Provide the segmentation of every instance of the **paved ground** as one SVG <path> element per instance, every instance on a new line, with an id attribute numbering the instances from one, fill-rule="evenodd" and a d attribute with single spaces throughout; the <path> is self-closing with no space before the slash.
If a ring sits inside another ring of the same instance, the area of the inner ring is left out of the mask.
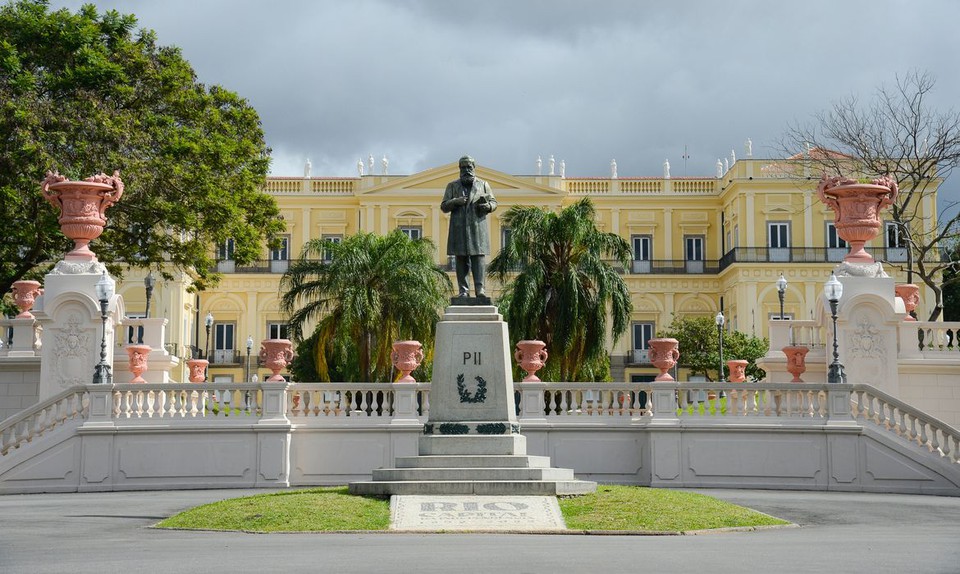
<path id="1" fill-rule="evenodd" d="M 750 572 L 803 573 L 960 573 L 960 498 L 893 495 L 713 490 L 699 491 L 799 523 L 800 528 L 669 537 L 550 535 L 281 534 L 271 535 L 167 531 L 145 528 L 167 515 L 198 504 L 253 492 L 220 490 L 155 492 L 0 496 L 0 574 L 169 572 L 173 573 L 260 572 L 419 572 L 428 573 L 507 572 L 511 574 L 569 572 L 645 572 L 746 573 Z"/>

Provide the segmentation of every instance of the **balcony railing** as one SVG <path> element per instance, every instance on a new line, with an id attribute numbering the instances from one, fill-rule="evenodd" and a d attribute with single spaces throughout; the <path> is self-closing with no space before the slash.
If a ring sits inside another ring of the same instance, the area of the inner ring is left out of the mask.
<path id="1" fill-rule="evenodd" d="M 723 270 L 735 263 L 777 263 L 781 262 L 810 263 L 841 262 L 849 250 L 845 248 L 799 247 L 779 248 L 757 247 L 737 247 L 726 253 L 719 261 L 719 269 Z M 877 260 L 889 263 L 901 263 L 907 261 L 907 248 L 869 247 L 865 249 Z"/>

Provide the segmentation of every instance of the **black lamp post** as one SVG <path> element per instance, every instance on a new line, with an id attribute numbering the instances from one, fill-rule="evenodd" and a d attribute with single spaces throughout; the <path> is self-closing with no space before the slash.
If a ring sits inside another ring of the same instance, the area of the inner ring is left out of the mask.
<path id="1" fill-rule="evenodd" d="M 150 314 L 150 304 L 155 283 L 155 278 L 153 277 L 152 271 L 144 278 L 144 282 L 146 301 L 144 318 L 149 318 Z M 140 325 L 137 330 L 137 339 L 138 344 L 143 344 L 144 325 Z"/>
<path id="2" fill-rule="evenodd" d="M 112 384 L 112 377 L 111 366 L 106 363 L 106 323 L 108 315 L 108 305 L 114 293 L 114 284 L 105 271 L 95 286 L 97 296 L 100 304 L 102 324 L 102 336 L 101 343 L 100 362 L 96 365 L 93 380 L 93 384 Z"/>
<path id="3" fill-rule="evenodd" d="M 828 383 L 846 383 L 846 377 L 839 359 L 837 332 L 837 313 L 839 301 L 842 295 L 843 286 L 832 272 L 830 278 L 824 286 L 824 295 L 830 304 L 833 327 L 833 362 L 829 365 L 828 376 Z"/>
<path id="4" fill-rule="evenodd" d="M 205 318 L 206 342 L 204 351 L 207 360 L 209 361 L 210 357 L 210 347 L 209 343 L 210 335 L 211 328 L 214 322 L 214 318 L 211 312 L 208 312 Z"/>
<path id="5" fill-rule="evenodd" d="M 777 287 L 780 306 L 780 314 L 779 318 L 781 321 L 784 320 L 784 302 L 786 289 L 788 283 L 783 274 L 781 273 L 776 283 Z"/>
<path id="6" fill-rule="evenodd" d="M 719 311 L 715 318 L 715 322 L 717 327 L 719 344 L 719 382 L 725 382 L 723 354 L 723 327 L 725 322 L 725 318 L 721 311 Z"/>
<path id="7" fill-rule="evenodd" d="M 151 271 L 144 279 L 145 292 L 146 296 L 145 318 L 149 318 L 150 312 L 150 304 L 155 283 L 155 279 L 153 276 Z"/>
<path id="8" fill-rule="evenodd" d="M 245 381 L 250 383 L 250 358 L 252 349 L 254 342 L 253 337 L 248 335 L 246 342 L 246 349 L 247 353 L 246 362 L 246 368 Z"/>

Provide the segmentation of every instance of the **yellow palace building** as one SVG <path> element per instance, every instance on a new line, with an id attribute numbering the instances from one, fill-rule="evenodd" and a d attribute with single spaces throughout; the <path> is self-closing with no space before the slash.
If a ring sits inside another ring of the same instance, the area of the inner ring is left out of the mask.
<path id="1" fill-rule="evenodd" d="M 630 332 L 610 349 L 613 380 L 650 380 L 656 372 L 646 357 L 647 340 L 671 322 L 672 315 L 715 316 L 721 309 L 727 320 L 726 328 L 767 337 L 767 322 L 781 314 L 776 282 L 781 272 L 788 281 L 782 310 L 786 318 L 811 319 L 828 275 L 848 250 L 833 226 L 833 213 L 816 198 L 817 173 L 803 158 L 787 161 L 747 158 L 736 159 L 727 170 L 718 162 L 715 176 L 672 178 L 666 161 L 662 177 L 618 178 L 614 162 L 609 177 L 568 177 L 550 167 L 548 175 L 510 175 L 479 163 L 476 176 L 490 183 L 500 208 L 491 215 L 491 248 L 497 252 L 510 231 L 501 225 L 501 217 L 512 205 L 533 205 L 556 210 L 589 196 L 597 208 L 599 229 L 620 235 L 631 243 L 634 261 L 623 272 L 634 306 Z M 195 348 L 209 351 L 211 381 L 242 381 L 256 373 L 261 379 L 267 371 L 257 367 L 256 357 L 261 339 L 286 337 L 285 317 L 279 306 L 280 277 L 308 239 L 323 238 L 335 241 L 359 231 L 385 234 L 398 228 L 413 237 L 429 237 L 437 246 L 437 263 L 453 268 L 445 255 L 448 219 L 439 206 L 446 184 L 459 176 L 457 161 L 410 175 L 365 174 L 349 178 L 312 177 L 308 166 L 303 177 L 268 177 L 265 191 L 275 197 L 287 227 L 281 248 L 263 252 L 263 259 L 243 267 L 234 263 L 230 243 L 215 247 L 222 280 L 216 288 L 196 295 L 188 292 L 189 278 L 185 273 L 172 281 L 162 281 L 154 288 L 151 316 L 168 318 L 166 338 L 168 349 L 186 359 Z M 896 263 L 906 261 L 906 248 L 892 224 L 886 221 L 883 231 L 867 248 L 899 283 L 906 280 Z M 146 303 L 142 272 L 130 272 L 118 290 L 124 297 L 129 317 L 142 316 Z M 936 224 L 935 194 L 922 200 L 923 222 L 932 229 Z M 925 317 L 933 295 L 922 288 L 918 316 Z"/>

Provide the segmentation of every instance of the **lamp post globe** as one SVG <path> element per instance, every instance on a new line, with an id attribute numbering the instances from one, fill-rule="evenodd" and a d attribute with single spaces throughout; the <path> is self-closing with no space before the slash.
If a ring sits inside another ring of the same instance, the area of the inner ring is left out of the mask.
<path id="1" fill-rule="evenodd" d="M 837 278 L 833 272 L 824 286 L 824 295 L 830 305 L 833 328 L 833 360 L 828 369 L 827 383 L 846 383 L 846 377 L 843 366 L 839 359 L 838 342 L 837 317 L 838 304 L 843 292 L 843 285 Z"/>

